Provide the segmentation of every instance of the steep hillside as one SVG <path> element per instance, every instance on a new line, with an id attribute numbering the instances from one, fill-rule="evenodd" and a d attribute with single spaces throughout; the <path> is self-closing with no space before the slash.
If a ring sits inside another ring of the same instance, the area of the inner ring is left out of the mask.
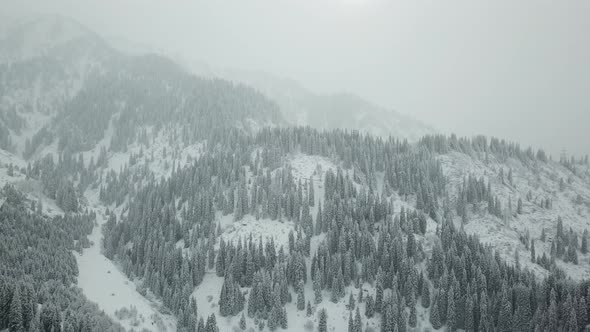
<path id="1" fill-rule="evenodd" d="M 69 101 L 77 95 L 91 75 L 101 70 L 103 63 L 114 56 L 113 51 L 97 35 L 71 20 L 59 17 L 50 16 L 33 20 L 15 23 L 7 28 L 4 37 L 0 39 L 0 121 L 0 146 L 20 154 L 25 153 L 27 140 L 32 141 L 37 134 L 38 139 L 54 117 L 61 112 Z"/>
<path id="2" fill-rule="evenodd" d="M 356 95 L 349 93 L 319 94 L 310 91 L 293 80 L 278 77 L 264 72 L 229 69 L 217 69 L 198 62 L 180 61 L 186 67 L 194 72 L 207 77 L 219 77 L 251 86 L 257 89 L 279 105 L 283 116 L 289 124 L 297 126 L 309 126 L 319 129 L 343 129 L 356 130 L 385 138 L 391 136 L 417 141 L 422 136 L 435 133 L 434 129 L 424 123 L 395 111 L 374 104 Z"/>
<path id="3" fill-rule="evenodd" d="M 66 18 L 50 17 L 17 25 L 0 44 L 0 52 L 6 60 L 0 67 L 0 87 L 2 92 L 0 103 L 0 147 L 28 158 L 42 156 L 48 151 L 83 151 L 91 149 L 102 139 L 111 119 L 115 119 L 113 150 L 122 149 L 128 143 L 139 138 L 139 126 L 149 126 L 156 130 L 170 123 L 180 124 L 179 133 L 187 143 L 211 135 L 211 129 L 226 126 L 238 126 L 246 130 L 255 130 L 263 126 L 281 124 L 282 119 L 276 105 L 251 88 L 218 79 L 204 79 L 190 75 L 168 59 L 155 55 L 127 56 L 111 48 L 101 38 Z"/>
<path id="4" fill-rule="evenodd" d="M 491 156 L 486 160 L 484 156 L 475 157 L 455 152 L 439 157 L 449 181 L 449 193 L 454 203 L 458 203 L 458 197 L 461 188 L 468 175 L 491 184 L 494 193 L 501 205 L 501 211 L 499 215 L 490 214 L 487 202 L 478 203 L 467 208 L 467 217 L 463 227 L 468 233 L 477 235 L 484 243 L 488 243 L 508 261 L 514 262 L 518 251 L 520 264 L 532 269 L 541 276 L 547 276 L 547 271 L 535 263 L 538 257 L 545 255 L 547 259 L 556 256 L 556 245 L 558 230 L 558 218 L 563 220 L 563 245 L 570 242 L 570 231 L 579 236 L 590 230 L 590 168 L 586 162 L 570 162 L 562 163 L 553 161 L 528 163 L 513 158 L 499 159 Z M 590 278 L 590 256 L 585 252 L 576 253 L 577 262 L 573 263 L 561 247 L 563 260 L 558 259 L 557 264 L 573 278 L 581 280 Z M 534 241 L 535 262 L 531 262 L 531 247 Z"/>

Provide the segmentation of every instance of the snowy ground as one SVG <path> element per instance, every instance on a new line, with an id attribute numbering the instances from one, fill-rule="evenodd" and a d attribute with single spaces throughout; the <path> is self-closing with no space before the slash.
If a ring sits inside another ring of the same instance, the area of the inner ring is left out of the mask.
<path id="1" fill-rule="evenodd" d="M 291 230 L 295 229 L 293 222 L 287 221 L 282 222 L 269 219 L 264 219 L 256 220 L 252 215 L 246 215 L 241 221 L 233 222 L 233 214 L 222 217 L 221 222 L 223 233 L 221 236 L 226 242 L 231 242 L 236 244 L 240 241 L 247 240 L 251 234 L 257 245 L 259 238 L 262 238 L 264 244 L 271 238 L 273 239 L 277 250 L 282 246 L 286 251 L 288 248 L 289 234 Z"/>
<path id="2" fill-rule="evenodd" d="M 313 180 L 319 182 L 323 179 L 322 175 L 329 170 L 336 171 L 337 167 L 335 163 L 326 157 L 307 155 L 300 153 L 289 156 L 287 159 L 287 163 L 291 165 L 293 177 L 297 180 L 301 179 L 301 181 L 309 180 L 312 176 L 316 176 Z"/>
<path id="3" fill-rule="evenodd" d="M 487 204 L 484 203 L 477 213 L 469 212 L 469 221 L 464 227 L 466 232 L 478 235 L 481 241 L 490 245 L 509 263 L 515 263 L 515 251 L 518 251 L 520 264 L 536 273 L 541 278 L 548 272 L 540 266 L 530 261 L 530 251 L 518 240 L 528 232 L 535 241 L 536 255 L 542 255 L 544 251 L 549 258 L 552 238 L 556 235 L 557 219 L 561 216 L 566 231 L 572 230 L 580 236 L 585 229 L 590 230 L 590 180 L 587 175 L 588 169 L 579 165 L 579 173 L 575 175 L 557 162 L 550 161 L 546 164 L 526 165 L 517 160 L 510 159 L 505 163 L 500 163 L 490 156 L 489 164 L 461 153 L 455 152 L 438 157 L 443 166 L 443 170 L 449 181 L 448 187 L 453 201 L 456 197 L 457 189 L 465 177 L 471 174 L 477 177 L 483 176 L 486 181 L 491 180 L 492 190 L 499 198 L 507 217 L 501 219 L 483 212 Z M 578 253 L 579 265 L 558 261 L 558 265 L 572 278 L 578 280 L 590 278 L 590 256 Z M 540 201 L 548 198 L 552 200 L 552 209 L 541 208 Z M 519 215 L 515 213 L 519 197 L 523 202 L 523 214 Z M 565 189 L 561 191 L 558 184 L 563 177 L 566 183 Z M 543 228 L 547 235 L 547 240 L 543 242 L 539 240 Z M 508 177 L 509 168 L 513 173 L 513 184 L 509 184 Z M 499 175 L 503 166 L 505 181 L 501 182 Z M 583 204 L 577 204 L 576 199 L 579 194 L 582 198 Z M 512 211 L 508 210 L 508 200 L 512 200 Z M 529 201 L 525 198 L 530 191 L 533 199 Z"/>
<path id="4" fill-rule="evenodd" d="M 183 167 L 199 158 L 203 152 L 206 142 L 201 142 L 185 146 L 180 142 L 173 130 L 167 129 L 160 130 L 157 134 L 153 133 L 153 128 L 149 127 L 145 128 L 148 133 L 149 139 L 149 146 L 136 142 L 130 145 L 125 152 L 108 152 L 108 164 L 105 171 L 108 172 L 112 170 L 118 172 L 125 167 L 132 167 L 135 165 L 147 165 L 157 178 L 170 176 L 173 167 Z M 100 154 L 101 148 L 109 149 L 114 132 L 113 123 L 117 115 L 115 115 L 111 120 L 108 127 L 105 132 L 104 138 L 92 149 L 83 153 L 85 162 L 88 164 L 92 158 L 96 161 Z M 136 157 L 135 164 L 130 166 L 130 158 L 133 154 Z"/>
<path id="5" fill-rule="evenodd" d="M 105 221 L 103 214 L 104 210 L 99 207 L 96 192 L 87 195 L 97 214 L 97 224 L 89 238 L 92 247 L 83 250 L 82 255 L 75 253 L 79 270 L 78 284 L 88 299 L 96 303 L 114 320 L 120 323 L 128 330 L 134 329 L 139 330 L 146 329 L 150 331 L 176 331 L 175 317 L 161 314 L 159 310 L 160 304 L 155 301 L 150 301 L 137 292 L 135 283 L 129 280 L 112 261 L 103 256 L 100 249 L 102 241 L 102 225 Z M 125 308 L 129 309 L 133 307 L 138 313 L 133 317 L 125 317 L 120 320 L 115 311 Z"/>
<path id="6" fill-rule="evenodd" d="M 30 200 L 36 202 L 41 201 L 44 214 L 51 217 L 63 214 L 63 211 L 56 205 L 55 201 L 43 194 L 42 185 L 38 180 L 27 179 L 25 174 L 21 172 L 21 169 L 26 167 L 26 163 L 19 157 L 0 149 L 0 190 L 7 184 L 12 184 Z M 12 177 L 8 173 L 8 168 L 11 163 L 14 167 Z"/>

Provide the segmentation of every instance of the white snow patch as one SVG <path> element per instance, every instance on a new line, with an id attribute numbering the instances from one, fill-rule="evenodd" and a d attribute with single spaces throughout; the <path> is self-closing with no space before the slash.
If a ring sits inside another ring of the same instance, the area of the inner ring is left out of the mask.
<path id="1" fill-rule="evenodd" d="M 293 222 L 289 221 L 282 222 L 269 219 L 257 219 L 250 215 L 246 215 L 242 220 L 233 222 L 233 213 L 224 217 L 220 220 L 220 224 L 224 232 L 221 236 L 226 242 L 230 242 L 236 244 L 240 241 L 247 240 L 251 235 L 256 244 L 261 237 L 264 243 L 272 238 L 278 251 L 282 245 L 287 253 L 288 250 L 289 236 L 290 231 L 294 231 L 295 227 Z"/>
<path id="2" fill-rule="evenodd" d="M 102 234 L 102 226 L 105 221 L 102 209 L 96 209 L 98 222 L 89 238 L 92 247 L 83 250 L 82 254 L 75 254 L 79 270 L 78 285 L 89 300 L 97 303 L 101 309 L 107 313 L 111 319 L 120 323 L 128 330 L 134 329 L 139 330 L 145 329 L 149 331 L 176 331 L 176 319 L 172 316 L 160 313 L 161 304 L 144 298 L 136 289 L 136 284 L 128 279 L 111 260 L 107 259 L 101 252 Z M 125 308 L 130 309 L 132 305 L 137 311 L 137 319 L 119 319 L 115 311 Z M 94 206 L 98 205 L 97 192 L 93 191 L 86 196 Z M 164 324 L 158 327 L 158 321 Z"/>
<path id="3" fill-rule="evenodd" d="M 536 256 L 542 256 L 543 252 L 550 258 L 551 239 L 555 237 L 558 217 L 562 218 L 565 232 L 571 228 L 575 234 L 581 235 L 585 229 L 590 229 L 590 179 L 588 167 L 584 165 L 577 165 L 577 176 L 557 162 L 550 161 L 546 163 L 538 162 L 526 166 L 520 160 L 510 159 L 503 163 L 490 156 L 488 162 L 457 152 L 438 156 L 449 182 L 448 186 L 453 208 L 458 189 L 465 177 L 471 174 L 491 182 L 493 194 L 498 196 L 506 217 L 498 218 L 485 212 L 487 206 L 485 202 L 479 205 L 478 212 L 469 211 L 469 222 L 463 227 L 468 234 L 476 234 L 482 242 L 491 245 L 509 263 L 515 263 L 515 249 L 519 252 L 519 260 L 522 267 L 530 269 L 539 277 L 545 276 L 548 271 L 530 261 L 530 253 L 518 239 L 528 232 L 535 241 Z M 572 278 L 578 280 L 590 277 L 590 255 L 583 255 L 578 251 L 579 266 L 558 260 L 558 265 Z M 523 214 L 516 215 L 517 202 L 520 197 L 523 203 Z M 541 200 L 550 199 L 553 207 L 547 209 L 541 206 Z M 539 241 L 543 228 L 547 236 L 547 242 Z M 508 183 L 508 175 L 510 168 L 513 173 L 513 184 Z M 566 183 L 565 189 L 561 191 L 558 184 L 562 178 Z M 500 179 L 499 174 L 502 167 L 504 171 L 504 184 Z M 575 202 L 578 195 L 582 198 L 583 203 L 579 204 Z M 532 201 L 526 198 L 529 191 L 532 195 Z M 509 199 L 512 203 L 512 210 L 509 211 Z M 460 224 L 459 217 L 455 223 Z"/>

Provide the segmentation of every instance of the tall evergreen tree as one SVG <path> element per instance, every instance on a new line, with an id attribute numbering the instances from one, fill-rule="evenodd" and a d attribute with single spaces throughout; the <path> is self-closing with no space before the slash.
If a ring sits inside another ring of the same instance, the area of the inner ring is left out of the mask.
<path id="1" fill-rule="evenodd" d="M 321 309 L 319 313 L 319 319 L 318 328 L 318 332 L 327 332 L 327 314 L 326 309 Z"/>
<path id="2" fill-rule="evenodd" d="M 434 301 L 434 302 L 431 309 L 430 310 L 430 314 L 429 318 L 430 322 L 434 329 L 438 329 L 442 327 L 442 323 L 439 314 L 438 296 L 435 296 Z"/>
<path id="3" fill-rule="evenodd" d="M 421 303 L 422 307 L 426 308 L 430 307 L 430 287 L 428 281 L 424 280 L 422 286 Z"/>
<path id="4" fill-rule="evenodd" d="M 297 298 L 297 310 L 301 311 L 305 310 L 305 300 L 304 287 L 302 282 L 300 282 L 300 286 L 298 287 Z"/>
<path id="5" fill-rule="evenodd" d="M 456 315 L 455 296 L 454 289 L 451 285 L 451 287 L 447 293 L 447 309 L 446 320 L 447 330 L 452 332 L 456 330 L 457 326 L 456 325 Z"/>
<path id="6" fill-rule="evenodd" d="M 14 288 L 14 291 L 10 305 L 10 309 L 8 317 L 8 327 L 11 332 L 17 332 L 24 331 L 23 319 L 21 298 L 20 291 L 18 286 Z"/>

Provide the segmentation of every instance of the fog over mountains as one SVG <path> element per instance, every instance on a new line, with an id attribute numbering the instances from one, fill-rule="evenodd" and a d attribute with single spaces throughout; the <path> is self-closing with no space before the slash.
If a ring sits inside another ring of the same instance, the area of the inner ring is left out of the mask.
<path id="1" fill-rule="evenodd" d="M 144 47 L 102 36 L 70 18 L 52 15 L 17 21 L 2 27 L 0 44 L 0 331 L 174 331 L 197 332 L 254 331 L 583 331 L 590 328 L 590 254 L 587 249 L 590 224 L 590 164 L 586 155 L 551 156 L 546 150 L 495 137 L 444 135 L 423 123 L 349 93 L 316 93 L 293 80 L 258 71 L 217 68 L 195 61 L 144 51 Z"/>

